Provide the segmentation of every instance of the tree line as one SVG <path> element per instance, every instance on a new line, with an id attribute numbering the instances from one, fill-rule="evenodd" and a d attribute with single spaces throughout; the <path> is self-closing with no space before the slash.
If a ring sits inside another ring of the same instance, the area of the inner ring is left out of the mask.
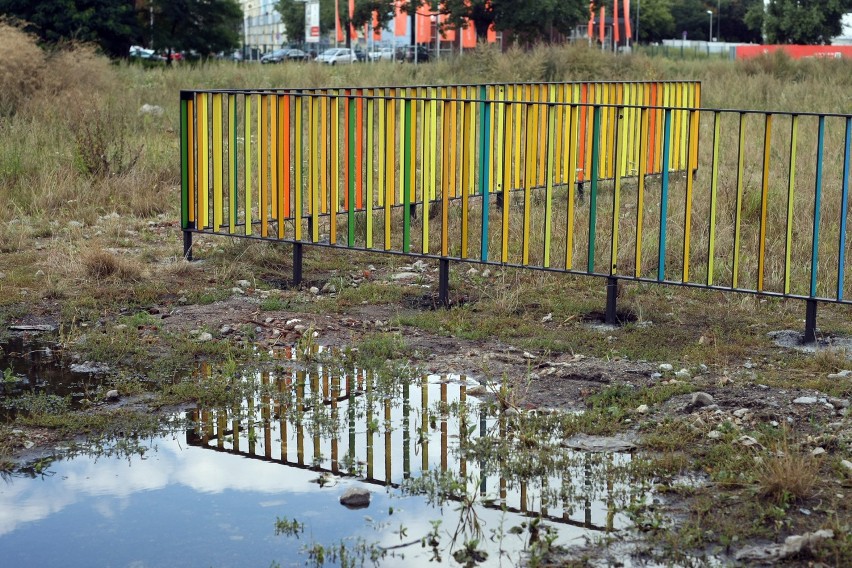
<path id="1" fill-rule="evenodd" d="M 201 56 L 233 50 L 241 44 L 244 14 L 237 0 L 39 0 L 0 0 L 0 17 L 19 22 L 49 45 L 78 41 L 98 44 L 107 55 L 125 57 L 131 44 L 140 44 L 163 51 L 174 50 L 193 52 Z M 852 12 L 852 0 L 770 0 L 764 7 L 764 0 L 632 0 L 630 10 L 634 34 L 643 43 L 686 35 L 689 39 L 763 43 L 821 44 L 842 33 L 841 19 L 844 13 Z M 478 37 L 484 38 L 490 28 L 503 33 L 506 39 L 527 45 L 539 42 L 561 41 L 589 20 L 590 11 L 605 5 L 612 12 L 612 1 L 563 0 L 402 0 L 401 9 L 404 13 L 425 12 L 442 14 L 442 29 L 475 28 Z M 357 0 L 354 12 L 349 14 L 347 0 L 340 0 L 340 22 L 344 29 L 360 28 L 374 21 L 383 27 L 392 21 L 397 2 L 393 0 Z M 276 5 L 291 42 L 304 41 L 305 3 L 298 0 L 278 0 Z M 335 29 L 334 0 L 320 0 L 320 33 L 333 33 Z M 714 23 L 711 31 L 707 11 L 713 12 Z"/>

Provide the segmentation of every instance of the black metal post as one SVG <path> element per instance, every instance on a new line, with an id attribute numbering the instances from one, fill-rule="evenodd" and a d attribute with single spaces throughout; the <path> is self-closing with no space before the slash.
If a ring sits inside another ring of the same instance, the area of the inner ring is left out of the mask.
<path id="1" fill-rule="evenodd" d="M 618 279 L 611 276 L 607 278 L 607 302 L 605 316 L 605 323 L 607 324 L 614 325 L 618 323 L 616 312 L 618 289 Z"/>
<path id="2" fill-rule="evenodd" d="M 444 307 L 449 307 L 450 303 L 449 298 L 449 259 L 441 258 L 439 261 L 439 304 Z"/>
<path id="3" fill-rule="evenodd" d="M 417 219 L 417 211 L 416 204 L 410 204 L 409 209 L 409 213 L 411 218 L 413 219 Z"/>
<path id="4" fill-rule="evenodd" d="M 194 229 L 194 223 L 189 223 L 186 229 L 183 230 L 183 257 L 188 261 L 193 261 L 192 252 L 192 229 Z"/>
<path id="5" fill-rule="evenodd" d="M 816 342 L 816 331 L 817 309 L 817 301 L 814 299 L 808 299 L 806 302 L 806 312 L 805 327 L 803 343 L 807 344 Z"/>
<path id="6" fill-rule="evenodd" d="M 496 193 L 496 204 L 497 208 L 502 209 L 504 205 L 504 198 L 503 193 L 504 192 L 500 191 Z"/>
<path id="7" fill-rule="evenodd" d="M 301 242 L 296 242 L 293 246 L 293 286 L 297 287 L 301 284 L 303 276 L 302 272 L 303 264 L 303 246 Z"/>
<path id="8" fill-rule="evenodd" d="M 579 204 L 582 204 L 584 201 L 584 181 L 576 181 L 576 188 L 577 192 L 576 194 L 576 198 Z"/>

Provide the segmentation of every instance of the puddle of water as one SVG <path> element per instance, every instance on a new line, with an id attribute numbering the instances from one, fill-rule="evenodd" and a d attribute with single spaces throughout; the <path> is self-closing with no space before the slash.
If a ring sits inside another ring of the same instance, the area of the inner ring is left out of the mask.
<path id="1" fill-rule="evenodd" d="M 63 398 L 68 397 L 73 408 L 77 408 L 81 401 L 89 397 L 92 392 L 96 391 L 100 381 L 87 372 L 75 372 L 62 365 L 57 353 L 50 344 L 37 341 L 26 340 L 22 337 L 12 337 L 8 342 L 0 345 L 0 396 L 6 404 L 0 404 L 0 419 L 11 419 L 14 415 L 14 404 L 8 402 L 24 394 L 41 394 Z"/>
<path id="2" fill-rule="evenodd" d="M 516 417 L 498 411 L 466 392 L 475 384 L 460 376 L 424 376 L 405 382 L 356 370 L 342 375 L 315 365 L 309 370 L 267 372 L 237 379 L 233 386 L 246 395 L 231 408 L 199 408 L 188 413 L 188 429 L 143 443 L 144 451 L 118 452 L 116 457 L 80 456 L 52 463 L 47 473 L 30 480 L 13 476 L 0 486 L 0 548 L 11 565 L 89 565 L 96 552 L 99 564 L 146 566 L 203 565 L 222 566 L 319 564 L 316 553 L 321 550 L 329 564 L 330 554 L 344 546 L 350 555 L 369 561 L 371 554 L 381 554 L 381 566 L 428 566 L 438 559 L 451 565 L 464 560 L 465 544 L 484 565 L 517 566 L 532 540 L 554 539 L 556 545 L 573 545 L 630 525 L 623 508 L 644 498 L 640 486 L 628 477 L 631 454 L 579 452 L 560 448 L 557 434 L 559 415 L 538 416 L 533 430 Z M 372 501 L 366 509 L 350 510 L 338 504 L 340 495 L 352 485 L 369 489 Z M 300 534 L 276 534 L 277 519 L 299 521 Z"/>

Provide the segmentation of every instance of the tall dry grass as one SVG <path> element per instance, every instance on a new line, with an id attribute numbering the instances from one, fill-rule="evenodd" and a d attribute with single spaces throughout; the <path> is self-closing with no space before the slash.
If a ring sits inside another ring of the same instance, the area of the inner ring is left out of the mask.
<path id="1" fill-rule="evenodd" d="M 852 104 L 847 94 L 852 86 L 852 64 L 842 60 L 792 61 L 782 55 L 742 62 L 696 60 L 682 61 L 636 55 L 619 57 L 583 47 L 538 46 L 528 51 L 512 48 L 503 54 L 491 47 L 417 66 L 389 63 L 336 67 L 302 64 L 267 66 L 214 62 L 151 69 L 109 61 L 82 45 L 53 53 L 43 52 L 32 38 L 9 25 L 0 25 L 0 47 L 8 56 L 0 70 L 0 203 L 0 250 L 17 250 L 48 221 L 94 223 L 100 216 L 113 212 L 142 219 L 162 213 L 177 219 L 180 172 L 178 157 L 178 93 L 180 89 L 228 88 L 325 87 L 525 81 L 701 79 L 705 107 L 851 112 Z M 748 221 L 743 242 L 754 243 L 753 219 L 760 202 L 757 185 L 760 148 L 749 147 L 743 219 Z M 720 220 L 724 222 L 717 235 L 720 259 L 729 254 L 731 203 L 736 181 L 727 165 L 720 171 Z M 625 181 L 618 265 L 630 268 L 634 245 L 628 220 L 635 211 L 635 187 Z M 677 204 L 682 202 L 685 180 L 673 179 L 670 207 L 673 215 L 669 265 L 675 273 L 679 268 L 682 216 Z M 707 230 L 707 196 L 696 194 L 693 228 L 695 262 L 700 265 L 708 245 L 702 239 Z M 607 213 L 611 192 L 601 192 L 596 265 L 608 263 Z M 643 271 L 653 270 L 655 245 L 654 231 L 646 230 L 643 240 Z M 703 142 L 696 188 L 707 188 L 710 144 Z M 808 216 L 808 174 L 797 185 L 797 213 Z M 518 259 L 520 221 L 514 212 L 510 222 L 511 258 Z M 575 241 L 577 265 L 586 263 L 587 238 L 580 230 Z M 775 220 L 769 228 L 771 257 L 776 258 L 781 234 Z M 566 210 L 566 188 L 558 188 L 553 201 L 554 212 Z M 543 210 L 540 192 L 534 194 L 532 221 L 539 226 Z M 163 117 L 138 114 L 144 103 L 164 107 Z M 530 246 L 532 259 L 540 259 L 543 245 L 538 232 Z M 784 214 L 783 201 L 771 201 L 771 219 Z M 659 215 L 650 200 L 646 222 L 651 228 Z M 813 171 L 806 152 L 799 156 L 801 173 Z M 554 235 L 564 230 L 565 215 L 554 216 Z M 564 258 L 565 248 L 554 239 L 552 258 Z M 837 219 L 836 200 L 830 201 L 824 218 Z M 773 180 L 773 194 L 785 175 L 780 167 Z M 578 207 L 576 224 L 586 222 L 588 211 Z M 797 239 L 798 257 L 808 256 L 807 246 Z M 500 232 L 496 232 L 490 250 L 500 251 Z M 721 146 L 727 154 L 736 144 L 728 137 Z M 784 163 L 784 151 L 773 153 L 774 164 Z M 836 185 L 836 155 L 828 177 Z M 780 267 L 767 266 L 776 285 Z M 720 260 L 720 279 L 730 278 Z M 785 126 L 779 125 L 772 137 L 781 137 Z M 749 270 L 754 261 L 744 257 L 744 269 Z M 835 254 L 827 243 L 823 257 Z M 474 229 L 470 248 L 478 247 Z M 709 125 L 702 119 L 703 138 Z M 807 133 L 802 144 L 813 144 Z"/>

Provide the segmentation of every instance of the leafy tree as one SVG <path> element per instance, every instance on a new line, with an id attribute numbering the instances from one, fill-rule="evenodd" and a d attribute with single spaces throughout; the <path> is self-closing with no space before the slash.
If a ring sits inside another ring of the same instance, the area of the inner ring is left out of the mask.
<path id="1" fill-rule="evenodd" d="M 718 36 L 720 41 L 761 43 L 762 39 L 761 26 L 753 27 L 750 23 L 748 14 L 756 10 L 762 15 L 764 5 L 762 0 L 720 0 L 719 5 L 720 13 L 716 14 L 716 7 L 711 0 L 708 4 L 708 9 L 714 10 L 714 29 L 719 29 Z"/>
<path id="2" fill-rule="evenodd" d="M 232 50 L 239 46 L 243 15 L 242 11 L 236 0 L 150 0 L 150 7 L 153 11 L 154 23 L 153 27 L 154 47 L 158 49 L 189 51 L 204 55 Z"/>
<path id="3" fill-rule="evenodd" d="M 852 10 L 852 0 L 771 0 L 766 7 L 763 19 L 763 29 L 767 42 L 789 44 L 825 44 L 830 43 L 831 38 L 840 34 L 842 30 L 841 18 L 845 13 Z"/>
<path id="4" fill-rule="evenodd" d="M 589 3 L 584 0 L 539 0 L 532 2 L 525 0 L 490 0 L 493 6 L 495 27 L 498 31 L 510 32 L 522 42 L 529 43 L 536 41 L 548 41 L 555 34 L 569 35 L 573 28 L 582 22 L 588 21 L 589 9 Z"/>
<path id="5" fill-rule="evenodd" d="M 359 0 L 356 4 L 352 19 L 352 23 L 356 28 L 364 26 L 368 24 L 377 24 L 379 28 L 383 28 L 393 20 L 394 14 L 394 0 Z"/>
<path id="6" fill-rule="evenodd" d="M 701 0 L 682 0 L 671 4 L 671 13 L 675 23 L 675 37 L 680 38 L 682 33 L 686 31 L 688 39 L 703 40 L 709 40 L 709 33 L 710 17 L 707 13 L 709 7 Z"/>
<path id="7" fill-rule="evenodd" d="M 278 0 L 275 9 L 281 16 L 282 21 L 285 27 L 285 31 L 288 41 L 292 44 L 300 44 L 304 42 L 305 38 L 305 2 L 296 0 Z M 335 29 L 335 25 L 334 2 L 326 0 L 320 2 L 320 33 L 321 35 Z"/>
<path id="8" fill-rule="evenodd" d="M 28 23 L 25 29 L 51 44 L 69 40 L 96 43 L 107 54 L 114 57 L 126 56 L 130 46 L 139 32 L 133 0 L 0 0 L 0 13 Z"/>
<path id="9" fill-rule="evenodd" d="M 445 23 L 446 28 L 459 30 L 472 25 L 476 32 L 477 37 L 484 40 L 487 35 L 488 29 L 495 23 L 495 14 L 492 0 L 443 0 L 439 6 L 440 12 L 448 17 Z"/>
<path id="10" fill-rule="evenodd" d="M 672 14 L 672 0 L 645 0 L 641 2 L 631 2 L 631 11 L 635 29 L 633 30 L 638 36 L 640 42 L 650 43 L 673 37 L 675 32 L 675 20 Z"/>

